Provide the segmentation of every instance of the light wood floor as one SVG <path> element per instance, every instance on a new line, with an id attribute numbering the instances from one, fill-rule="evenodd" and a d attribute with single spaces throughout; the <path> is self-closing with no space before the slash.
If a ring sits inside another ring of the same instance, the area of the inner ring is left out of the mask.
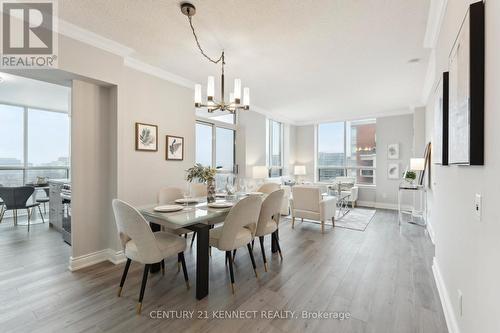
<path id="1" fill-rule="evenodd" d="M 9 220 L 0 224 L 0 331 L 7 332 L 254 332 L 414 332 L 430 333 L 447 331 L 431 269 L 434 249 L 424 229 L 413 225 L 398 226 L 396 212 L 379 210 L 365 232 L 327 227 L 323 236 L 318 225 L 298 222 L 294 231 L 290 227 L 290 222 L 286 221 L 281 225 L 280 232 L 284 261 L 280 263 L 279 256 L 268 253 L 270 272 L 264 272 L 258 245 L 254 250 L 260 279 L 254 277 L 246 248 L 239 250 L 235 262 L 236 295 L 232 295 L 223 253 L 213 249 L 210 265 L 210 295 L 202 301 L 196 301 L 193 288 L 186 290 L 181 272 L 177 273 L 176 258 L 166 261 L 166 276 L 156 274 L 150 277 L 146 291 L 142 316 L 135 316 L 135 310 L 143 268 L 137 262 L 132 264 L 121 298 L 115 296 L 123 266 L 103 263 L 72 273 L 67 270 L 70 248 L 62 242 L 60 234 L 48 228 L 47 224 L 34 226 L 28 235 L 26 227 L 13 227 Z M 260 319 L 256 320 L 230 319 L 151 319 L 148 314 L 154 310 L 184 310 L 197 311 L 240 310 L 347 311 L 352 317 L 347 320 Z M 194 249 L 186 250 L 186 260 L 192 286 L 195 278 Z"/>

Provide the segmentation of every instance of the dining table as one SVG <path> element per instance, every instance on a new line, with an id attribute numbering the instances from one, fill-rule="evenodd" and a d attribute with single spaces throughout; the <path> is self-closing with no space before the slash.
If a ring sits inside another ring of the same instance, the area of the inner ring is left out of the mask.
<path id="1" fill-rule="evenodd" d="M 196 198 L 195 202 L 189 204 L 185 204 L 182 210 L 171 212 L 160 212 L 155 210 L 158 204 L 143 205 L 138 207 L 139 211 L 149 223 L 153 232 L 161 231 L 162 226 L 168 229 L 174 230 L 179 229 L 188 229 L 197 233 L 196 238 L 196 298 L 200 300 L 209 295 L 209 237 L 210 229 L 216 224 L 223 223 L 226 216 L 229 212 L 231 208 L 209 208 L 206 198 Z M 239 201 L 248 196 L 250 194 L 236 194 L 227 198 L 218 197 L 217 202 L 229 201 L 234 205 Z M 273 237 L 271 245 L 271 251 L 275 254 L 278 250 L 278 246 Z M 152 265 L 151 272 L 154 273 L 160 271 L 160 263 Z M 265 194 L 261 194 L 263 200 L 266 196 Z M 278 238 L 278 230 L 275 233 Z"/>

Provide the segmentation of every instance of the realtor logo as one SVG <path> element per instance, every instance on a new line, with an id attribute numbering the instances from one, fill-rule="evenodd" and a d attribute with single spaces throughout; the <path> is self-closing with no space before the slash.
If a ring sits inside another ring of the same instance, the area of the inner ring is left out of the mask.
<path id="1" fill-rule="evenodd" d="M 51 0 L 39 1 L 35 0 L 27 1 L 19 1 L 7 0 L 1 1 L 2 19 L 2 44 L 2 50 L 0 67 L 18 68 L 35 67 L 35 68 L 46 67 L 54 68 L 57 64 L 57 57 L 56 53 L 57 47 L 57 35 L 55 32 L 57 17 L 55 14 L 56 5 L 55 1 Z"/>

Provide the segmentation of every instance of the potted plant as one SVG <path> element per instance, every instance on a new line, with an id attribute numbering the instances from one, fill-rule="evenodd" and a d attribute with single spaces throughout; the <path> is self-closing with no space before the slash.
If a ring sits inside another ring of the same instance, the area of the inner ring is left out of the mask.
<path id="1" fill-rule="evenodd" d="M 416 178 L 416 172 L 411 170 L 409 170 L 404 173 L 403 177 L 405 180 L 406 181 L 412 185 L 413 185 Z"/>
<path id="2" fill-rule="evenodd" d="M 192 167 L 186 170 L 187 174 L 185 179 L 189 182 L 198 181 L 198 182 L 207 184 L 207 199 L 208 203 L 215 202 L 216 198 L 215 193 L 215 183 L 216 169 L 209 167 L 205 167 L 198 163 Z"/>

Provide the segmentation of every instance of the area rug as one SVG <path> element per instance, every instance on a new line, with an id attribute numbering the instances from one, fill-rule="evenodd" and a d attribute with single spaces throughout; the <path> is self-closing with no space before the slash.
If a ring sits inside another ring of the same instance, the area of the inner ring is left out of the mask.
<path id="1" fill-rule="evenodd" d="M 361 231 L 365 231 L 368 225 L 371 221 L 377 210 L 362 208 L 353 208 L 344 216 L 335 220 L 335 227 L 339 227 L 344 228 Z"/>

